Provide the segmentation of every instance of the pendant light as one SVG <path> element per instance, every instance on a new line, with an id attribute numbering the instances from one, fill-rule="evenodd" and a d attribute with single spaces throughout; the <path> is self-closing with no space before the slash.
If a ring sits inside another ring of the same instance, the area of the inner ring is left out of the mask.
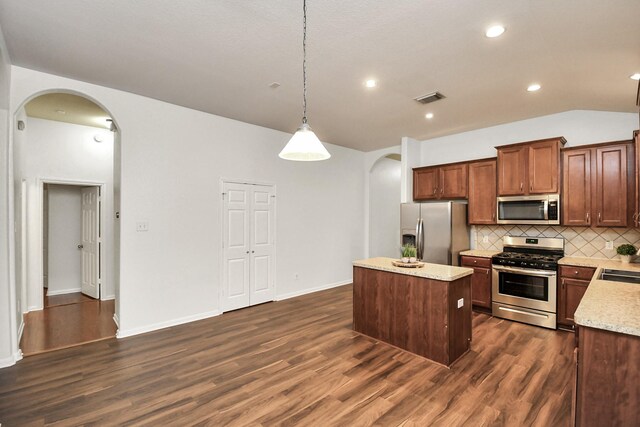
<path id="1" fill-rule="evenodd" d="M 306 106 L 307 102 L 306 97 L 307 89 L 306 66 L 306 0 L 303 0 L 303 113 L 302 124 L 280 153 L 279 157 L 283 159 L 297 161 L 312 161 L 325 160 L 331 157 L 329 153 L 307 123 L 306 110 Z"/>

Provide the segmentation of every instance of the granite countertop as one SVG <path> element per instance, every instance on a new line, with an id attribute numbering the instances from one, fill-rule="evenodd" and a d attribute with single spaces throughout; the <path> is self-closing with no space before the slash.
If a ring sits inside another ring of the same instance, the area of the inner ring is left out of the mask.
<path id="1" fill-rule="evenodd" d="M 614 259 L 586 258 L 588 257 L 563 257 L 558 262 L 559 265 L 567 265 L 588 267 L 599 268 L 597 267 L 640 271 L 640 263 L 635 263 L 623 264 L 620 260 Z"/>
<path id="2" fill-rule="evenodd" d="M 368 259 L 353 261 L 354 266 L 367 268 L 391 272 L 401 274 L 420 277 L 434 280 L 447 281 L 453 281 L 473 274 L 473 269 L 464 267 L 460 267 L 436 264 L 425 263 L 424 267 L 418 268 L 409 268 L 397 267 L 392 264 L 393 258 L 378 257 Z"/>
<path id="3" fill-rule="evenodd" d="M 462 251 L 461 250 L 460 255 L 466 256 L 470 256 L 486 258 L 490 258 L 502 252 L 503 251 L 497 250 L 486 250 L 476 249 L 472 249 L 470 250 Z"/>
<path id="4" fill-rule="evenodd" d="M 600 275 L 603 268 L 607 268 L 625 270 L 640 271 L 640 264 L 635 263 L 625 264 L 617 260 L 590 258 L 564 257 L 558 264 L 591 267 L 597 268 L 594 275 L 574 315 L 574 319 L 577 325 L 625 334 L 640 336 L 640 284 L 601 280 L 597 279 Z"/>

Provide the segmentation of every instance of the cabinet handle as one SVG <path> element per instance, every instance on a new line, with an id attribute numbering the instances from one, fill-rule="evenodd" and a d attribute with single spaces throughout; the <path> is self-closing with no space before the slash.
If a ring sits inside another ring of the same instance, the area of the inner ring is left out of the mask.
<path id="1" fill-rule="evenodd" d="M 496 216 L 495 212 L 493 213 L 492 214 L 492 221 L 495 221 L 495 216 Z"/>
<path id="2" fill-rule="evenodd" d="M 562 288 L 564 291 L 565 287 L 565 281 L 563 278 L 561 281 Z"/>
<path id="3" fill-rule="evenodd" d="M 520 191 L 524 190 L 523 189 L 523 184 L 521 181 L 520 186 Z"/>
<path id="4" fill-rule="evenodd" d="M 444 191 L 443 187 L 442 186 L 440 193 L 442 195 Z"/>
<path id="5" fill-rule="evenodd" d="M 578 270 L 575 270 L 574 274 L 577 275 L 579 274 Z"/>
<path id="6" fill-rule="evenodd" d="M 601 222 L 601 214 L 602 213 L 598 212 L 598 216 L 597 221 L 598 219 L 598 224 L 602 223 Z"/>
<path id="7" fill-rule="evenodd" d="M 486 271 L 486 275 L 489 275 L 490 270 L 488 268 Z"/>
<path id="8" fill-rule="evenodd" d="M 437 191 L 437 188 L 434 188 L 433 190 L 433 194 L 436 195 Z"/>
<path id="9" fill-rule="evenodd" d="M 587 224 L 590 224 L 590 214 L 588 211 L 586 214 L 586 220 Z"/>
<path id="10" fill-rule="evenodd" d="M 530 185 L 530 192 L 534 191 L 533 190 L 533 187 L 531 183 Z"/>

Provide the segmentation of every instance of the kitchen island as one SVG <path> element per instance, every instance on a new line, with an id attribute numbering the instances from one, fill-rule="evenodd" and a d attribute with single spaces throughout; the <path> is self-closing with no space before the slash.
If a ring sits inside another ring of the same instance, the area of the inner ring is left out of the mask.
<path id="1" fill-rule="evenodd" d="M 397 267 L 392 264 L 393 259 L 380 257 L 353 262 L 353 330 L 448 366 L 469 350 L 471 338 L 471 276 L 473 272 L 472 268 L 458 267 L 426 263 L 422 268 L 407 268 Z"/>

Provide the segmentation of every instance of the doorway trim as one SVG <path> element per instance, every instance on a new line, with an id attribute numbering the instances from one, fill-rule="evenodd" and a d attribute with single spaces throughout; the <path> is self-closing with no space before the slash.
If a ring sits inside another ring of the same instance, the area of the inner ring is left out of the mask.
<path id="1" fill-rule="evenodd" d="M 43 201 L 45 184 L 62 185 L 66 185 L 82 187 L 99 187 L 100 195 L 101 204 L 104 200 L 105 188 L 106 184 L 104 182 L 57 178 L 43 177 L 37 177 L 38 219 L 38 227 L 37 252 L 38 256 L 37 263 L 37 281 L 28 281 L 38 285 L 38 289 L 35 294 L 40 305 L 32 310 L 42 310 L 44 307 L 44 280 L 43 276 L 44 268 L 43 246 L 44 228 Z M 100 251 L 99 268 L 99 274 L 101 278 L 100 289 L 100 300 L 103 300 L 103 286 L 107 278 L 105 275 L 105 257 L 106 251 L 104 250 L 105 210 L 103 205 L 101 205 L 99 217 L 100 224 L 97 225 L 101 231 L 99 242 L 103 244 L 102 250 Z"/>
<path id="2" fill-rule="evenodd" d="M 218 302 L 218 309 L 220 313 L 224 313 L 223 300 L 224 274 L 225 268 L 224 264 L 226 251 L 224 244 L 225 223 L 224 218 L 225 213 L 224 192 L 224 188 L 225 184 L 242 184 L 269 187 L 273 189 L 275 199 L 277 200 L 277 187 L 275 183 L 267 181 L 244 179 L 237 179 L 221 177 L 219 181 L 219 196 L 220 206 L 219 210 L 220 214 L 220 240 L 219 273 Z M 273 273 L 274 277 L 273 301 L 277 301 L 277 254 L 277 233 L 274 229 L 274 245 L 276 248 L 273 255 L 275 268 Z M 275 228 L 277 228 L 277 202 L 274 208 L 274 218 Z"/>

